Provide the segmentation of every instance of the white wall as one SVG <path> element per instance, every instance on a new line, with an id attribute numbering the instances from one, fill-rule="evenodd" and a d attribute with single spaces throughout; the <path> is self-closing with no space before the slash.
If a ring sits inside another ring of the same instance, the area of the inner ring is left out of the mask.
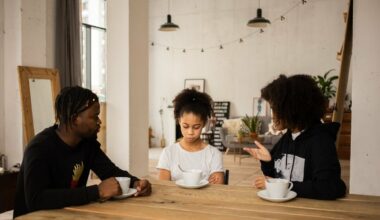
<path id="1" fill-rule="evenodd" d="M 148 174 L 148 142 L 147 138 L 148 130 L 148 89 L 147 85 L 148 77 L 148 50 L 147 46 L 148 24 L 148 1 L 134 1 L 114 0 L 107 2 L 107 63 L 107 153 L 110 157 L 120 168 L 128 170 L 133 174 L 139 176 L 144 176 Z"/>
<path id="2" fill-rule="evenodd" d="M 184 88 L 184 80 L 190 78 L 202 78 L 206 80 L 206 86 L 205 91 L 211 95 L 215 101 L 231 101 L 231 116 L 239 116 L 252 113 L 253 97 L 260 96 L 260 89 L 280 73 L 293 74 L 298 73 L 315 74 L 322 74 L 332 68 L 339 70 L 340 62 L 336 60 L 336 55 L 343 43 L 345 26 L 342 13 L 348 9 L 347 1 L 307 1 L 307 4 L 297 7 L 286 15 L 286 21 L 274 21 L 300 1 L 288 0 L 274 0 L 260 1 L 264 16 L 272 21 L 272 25 L 262 34 L 255 33 L 258 30 L 246 26 L 246 22 L 256 16 L 257 1 L 234 1 L 230 0 L 218 1 L 211 0 L 171 1 L 172 21 L 180 26 L 180 30 L 175 32 L 161 32 L 156 29 L 165 21 L 167 12 L 167 0 L 150 0 L 149 22 L 150 26 L 149 40 L 155 42 L 155 46 L 150 46 L 150 63 L 149 122 L 152 127 L 156 137 L 161 137 L 161 130 L 159 108 L 164 107 L 165 134 L 166 140 L 170 135 L 168 130 L 172 121 L 169 117 L 169 111 L 166 107 L 178 92 Z M 225 46 L 223 50 L 207 48 L 235 40 L 237 41 Z M 250 38 L 245 38 L 243 43 L 238 43 L 238 39 L 255 32 Z M 168 45 L 172 48 L 167 52 L 166 47 L 161 45 Z M 199 48 L 206 48 L 205 52 L 201 53 Z M 155 145 L 158 145 L 159 138 L 155 138 Z M 186 53 L 182 52 L 183 47 L 187 49 Z M 189 48 L 198 48 L 190 51 Z"/>
<path id="3" fill-rule="evenodd" d="M 46 6 L 46 0 L 36 0 L 32 1 L 28 0 L 22 0 L 22 4 L 21 21 L 22 21 L 21 25 L 22 31 L 21 36 L 22 40 L 21 45 L 22 57 L 22 65 L 35 66 L 45 67 L 46 65 Z"/>
<path id="4" fill-rule="evenodd" d="M 380 113 L 380 99 L 377 97 L 380 92 L 380 45 L 378 40 L 380 37 L 380 26 L 377 24 L 380 19 L 380 1 L 374 0 L 362 0 L 354 2 L 353 45 L 352 65 L 353 78 L 352 83 L 353 103 L 351 152 L 350 193 L 356 194 L 375 195 L 380 196 L 380 159 L 379 161 L 380 150 L 379 146 L 380 138 L 378 130 L 380 122 L 379 111 Z"/>
<path id="5" fill-rule="evenodd" d="M 129 62 L 130 80 L 130 91 L 129 95 L 130 101 L 130 121 L 129 125 L 131 137 L 130 145 L 131 149 L 129 156 L 130 158 L 130 169 L 134 174 L 142 176 L 148 175 L 148 127 L 149 121 L 148 117 L 149 95 L 149 65 L 148 34 L 148 16 L 149 4 L 148 0 L 140 1 L 132 0 L 130 2 L 129 27 L 129 54 L 130 64 Z"/>
<path id="6" fill-rule="evenodd" d="M 55 19 L 56 13 L 56 0 L 46 0 L 46 32 L 45 30 L 46 36 L 46 53 L 45 51 L 46 58 L 46 67 L 53 68 L 55 68 L 55 23 L 56 17 Z"/>
<path id="7" fill-rule="evenodd" d="M 8 166 L 12 166 L 17 163 L 21 163 L 23 151 L 23 145 L 22 120 L 20 94 L 19 90 L 17 65 L 25 65 L 45 67 L 53 67 L 54 41 L 54 32 L 50 29 L 54 27 L 55 13 L 55 1 L 39 0 L 32 1 L 26 0 L 6 0 L 2 2 L 4 8 L 0 11 L 3 18 L 4 32 L 2 32 L 1 44 L 3 47 L 0 65 L 1 70 L 0 75 L 2 86 L 0 86 L 0 94 L 2 97 L 0 100 L 0 122 L 3 130 L 0 129 L 0 144 L 3 145 L 4 152 L 8 157 Z"/>
<path id="8" fill-rule="evenodd" d="M 2 94 L 4 95 L 4 141 L 5 153 L 8 157 L 8 166 L 11 166 L 16 163 L 21 162 L 22 156 L 22 131 L 21 108 L 21 103 L 19 94 L 19 90 L 17 72 L 17 66 L 21 64 L 21 14 L 20 10 L 21 6 L 21 1 L 17 0 L 13 1 L 6 0 L 4 3 L 4 65 L 4 90 Z"/>
<path id="9" fill-rule="evenodd" d="M 4 0 L 0 0 L 0 124 L 2 125 L 4 122 Z M 0 126 L 0 154 L 4 153 L 5 149 L 4 142 L 4 126 Z"/>

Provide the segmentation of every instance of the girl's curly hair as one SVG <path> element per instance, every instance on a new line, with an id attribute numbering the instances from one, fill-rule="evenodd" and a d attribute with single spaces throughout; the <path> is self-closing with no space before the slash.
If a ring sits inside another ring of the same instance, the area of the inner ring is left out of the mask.
<path id="1" fill-rule="evenodd" d="M 273 112 L 281 123 L 288 129 L 294 129 L 296 128 L 301 130 L 311 126 L 321 119 L 325 113 L 326 109 L 326 100 L 321 91 L 312 77 L 308 75 L 303 75 L 295 75 L 288 77 L 284 75 L 281 75 L 276 79 L 263 88 L 261 90 L 261 96 L 270 103 Z"/>
<path id="2" fill-rule="evenodd" d="M 174 115 L 177 122 L 180 117 L 185 113 L 192 113 L 195 115 L 200 116 L 201 119 L 205 124 L 210 116 L 211 117 L 213 110 L 213 100 L 208 94 L 199 92 L 194 89 L 184 89 L 175 97 L 173 101 L 174 107 Z"/>

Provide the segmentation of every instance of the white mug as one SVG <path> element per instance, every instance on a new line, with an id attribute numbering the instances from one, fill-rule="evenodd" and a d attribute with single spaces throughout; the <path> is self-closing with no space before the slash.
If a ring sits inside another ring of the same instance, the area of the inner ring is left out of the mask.
<path id="1" fill-rule="evenodd" d="M 127 194 L 130 188 L 130 183 L 131 179 L 128 177 L 116 177 L 116 179 L 118 182 L 122 191 L 122 195 Z"/>
<path id="2" fill-rule="evenodd" d="M 186 185 L 193 186 L 199 185 L 201 179 L 202 173 L 202 171 L 197 169 L 190 169 L 192 170 L 188 170 L 182 173 L 184 182 Z"/>
<path id="3" fill-rule="evenodd" d="M 269 197 L 276 198 L 282 198 L 286 197 L 292 188 L 293 187 L 293 183 L 286 179 L 272 178 L 270 178 L 265 181 L 266 189 L 267 192 Z"/>

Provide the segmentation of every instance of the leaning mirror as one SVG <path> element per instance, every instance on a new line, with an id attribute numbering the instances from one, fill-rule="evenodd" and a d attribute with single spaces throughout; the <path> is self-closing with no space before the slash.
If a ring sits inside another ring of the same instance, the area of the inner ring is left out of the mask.
<path id="1" fill-rule="evenodd" d="M 18 66 L 21 98 L 22 102 L 24 131 L 25 142 L 28 143 L 34 136 L 45 128 L 51 126 L 55 123 L 54 103 L 56 97 L 60 90 L 59 81 L 59 74 L 57 69 L 40 68 L 24 66 Z"/>

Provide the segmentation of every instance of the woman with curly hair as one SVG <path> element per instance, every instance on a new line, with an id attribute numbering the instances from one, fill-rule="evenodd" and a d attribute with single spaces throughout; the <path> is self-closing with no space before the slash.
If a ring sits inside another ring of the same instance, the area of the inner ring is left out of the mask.
<path id="1" fill-rule="evenodd" d="M 261 168 L 265 176 L 260 176 L 255 179 L 254 184 L 257 188 L 265 188 L 265 180 L 268 178 L 282 178 L 287 179 L 293 183 L 293 190 L 301 197 L 320 199 L 334 199 L 345 196 L 346 188 L 345 184 L 341 179 L 341 169 L 336 150 L 335 143 L 336 138 L 339 127 L 339 123 L 321 123 L 321 119 L 325 113 L 325 99 L 314 80 L 309 75 L 295 75 L 288 77 L 281 75 L 276 79 L 261 90 L 261 95 L 270 105 L 272 109 L 274 126 L 278 130 L 287 129 L 287 131 L 273 148 L 270 153 L 263 145 L 256 141 L 257 148 L 243 148 L 255 158 L 261 160 Z"/>
<path id="2" fill-rule="evenodd" d="M 164 149 L 160 157 L 157 167 L 159 170 L 159 180 L 170 180 L 174 181 L 182 179 L 182 173 L 179 168 L 179 165 L 184 170 L 197 169 L 202 170 L 202 179 L 205 179 L 214 184 L 222 184 L 224 174 L 222 156 L 221 152 L 216 148 L 206 143 L 200 138 L 202 129 L 208 120 L 212 115 L 212 99 L 208 94 L 199 92 L 194 89 L 185 89 L 177 95 L 173 101 L 174 107 L 174 115 L 176 120 L 180 127 L 183 137 L 179 142 L 165 148 Z"/>

